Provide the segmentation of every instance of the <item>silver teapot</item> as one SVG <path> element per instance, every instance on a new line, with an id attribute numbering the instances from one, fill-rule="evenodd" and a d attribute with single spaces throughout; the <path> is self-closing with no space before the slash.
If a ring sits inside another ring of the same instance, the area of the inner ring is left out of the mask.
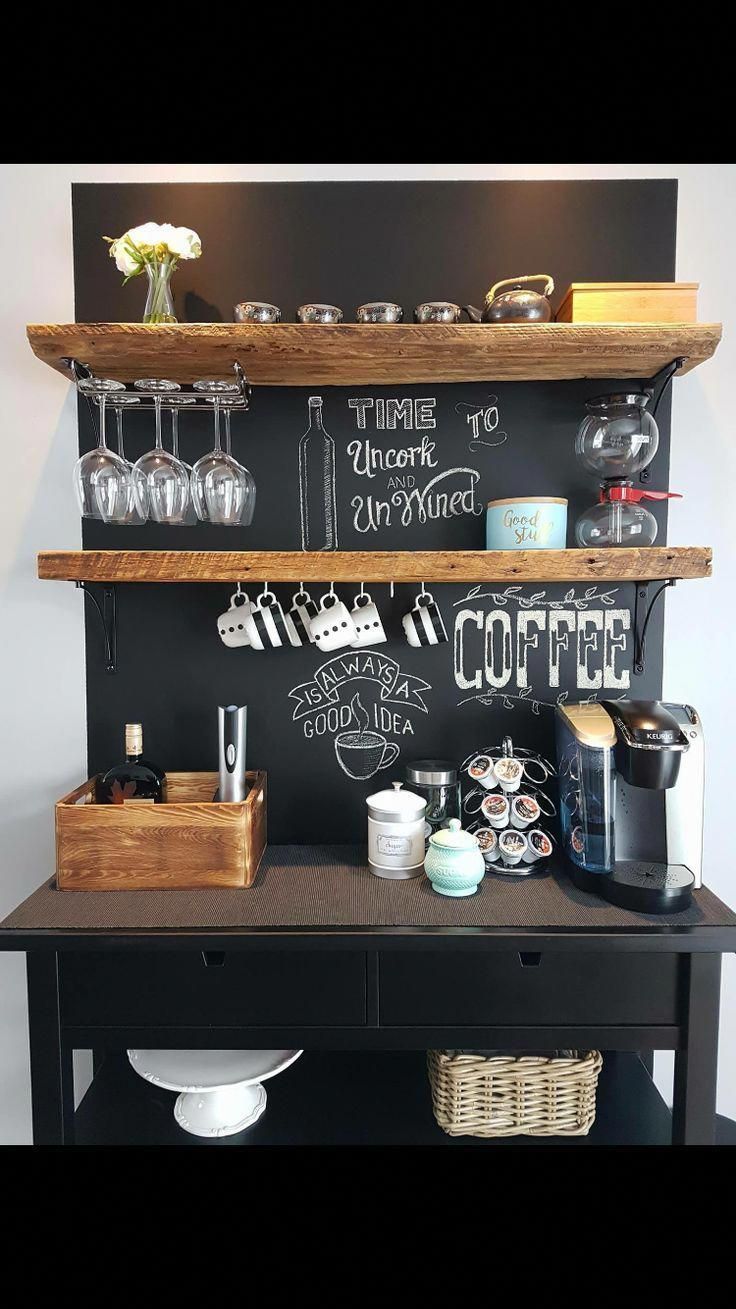
<path id="1" fill-rule="evenodd" d="M 509 322 L 549 322 L 552 318 L 552 308 L 548 298 L 554 290 L 554 281 L 549 275 L 543 274 L 507 279 L 494 284 L 485 297 L 485 306 L 482 312 L 470 305 L 462 306 L 472 322 L 501 324 Z M 544 292 L 540 293 L 526 289 L 527 283 L 545 282 Z M 501 288 L 510 288 L 502 293 Z"/>

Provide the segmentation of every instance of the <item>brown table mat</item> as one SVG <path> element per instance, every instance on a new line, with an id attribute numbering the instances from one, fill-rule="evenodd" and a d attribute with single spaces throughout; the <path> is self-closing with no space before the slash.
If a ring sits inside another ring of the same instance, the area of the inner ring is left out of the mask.
<path id="1" fill-rule="evenodd" d="M 475 896 L 462 899 L 445 898 L 434 892 L 424 876 L 402 882 L 379 879 L 368 871 L 365 846 L 270 846 L 266 852 L 254 886 L 248 889 L 120 891 L 115 892 L 57 891 L 53 880 L 44 884 L 0 923 L 0 929 L 30 930 L 39 929 L 125 930 L 170 928 L 305 927 L 486 927 L 608 930 L 668 926 L 736 926 L 736 915 L 706 888 L 695 892 L 693 906 L 679 914 L 641 915 L 608 904 L 574 887 L 566 875 L 553 872 L 515 879 L 488 873 Z"/>

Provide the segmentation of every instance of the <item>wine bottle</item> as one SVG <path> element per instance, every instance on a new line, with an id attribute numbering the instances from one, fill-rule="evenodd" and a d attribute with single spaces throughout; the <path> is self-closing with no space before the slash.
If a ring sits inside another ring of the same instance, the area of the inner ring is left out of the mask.
<path id="1" fill-rule="evenodd" d="M 113 766 L 105 773 L 98 776 L 95 786 L 95 799 L 98 804 L 145 804 L 166 802 L 166 775 L 158 766 L 143 757 L 143 732 L 141 723 L 125 723 L 125 761 Z"/>
<path id="2" fill-rule="evenodd" d="M 299 482 L 302 550 L 307 551 L 329 551 L 338 549 L 335 473 L 335 445 L 333 439 L 324 429 L 322 419 L 322 397 L 312 395 L 309 399 L 309 427 L 299 442 Z"/>

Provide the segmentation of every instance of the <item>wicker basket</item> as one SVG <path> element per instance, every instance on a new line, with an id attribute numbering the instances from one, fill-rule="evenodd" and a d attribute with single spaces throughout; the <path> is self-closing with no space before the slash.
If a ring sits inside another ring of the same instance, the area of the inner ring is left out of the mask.
<path id="1" fill-rule="evenodd" d="M 517 1135 L 542 1136 L 586 1135 L 595 1119 L 596 1090 L 603 1057 L 598 1051 L 574 1052 L 572 1057 L 555 1057 L 498 1055 L 490 1057 L 474 1054 L 449 1055 L 442 1051 L 429 1050 L 427 1056 L 434 1114 L 438 1124 L 449 1136 L 502 1137 Z"/>

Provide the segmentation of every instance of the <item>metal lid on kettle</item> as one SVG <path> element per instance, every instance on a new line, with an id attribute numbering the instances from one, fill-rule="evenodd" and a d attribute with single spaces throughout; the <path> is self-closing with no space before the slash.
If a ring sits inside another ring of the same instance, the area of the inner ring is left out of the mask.
<path id="1" fill-rule="evenodd" d="M 413 822 L 423 817 L 426 810 L 426 802 L 423 797 L 402 789 L 403 783 L 394 781 L 392 790 L 386 789 L 366 798 L 366 802 L 370 817 L 378 820 L 392 822 Z"/>
<path id="2" fill-rule="evenodd" d="M 408 783 L 416 785 L 432 786 L 454 785 L 458 779 L 458 770 L 456 765 L 450 761 L 438 759 L 426 759 L 413 762 L 406 765 L 406 778 Z"/>

